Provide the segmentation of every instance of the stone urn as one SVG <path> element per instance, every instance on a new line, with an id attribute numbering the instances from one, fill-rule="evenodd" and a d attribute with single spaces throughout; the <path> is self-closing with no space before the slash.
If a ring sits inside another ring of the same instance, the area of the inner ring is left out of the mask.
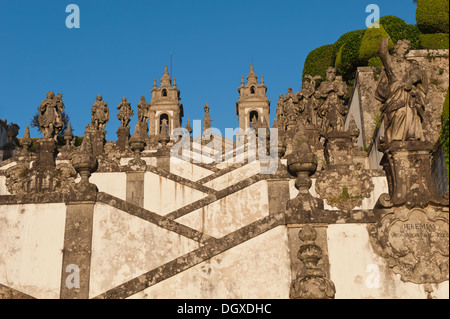
<path id="1" fill-rule="evenodd" d="M 96 158 L 93 154 L 85 152 L 80 152 L 82 153 L 77 153 L 73 156 L 72 160 L 72 164 L 75 169 L 79 174 L 81 178 L 80 184 L 86 185 L 89 184 L 89 178 L 91 174 L 94 170 L 96 166 L 97 162 Z"/>
<path id="2" fill-rule="evenodd" d="M 292 153 L 287 156 L 287 163 L 288 171 L 293 175 L 297 177 L 295 184 L 296 188 L 298 189 L 302 186 L 309 188 L 311 187 L 311 181 L 309 177 L 314 173 L 317 167 L 317 156 L 311 152 L 309 146 L 305 143 L 300 143 L 299 147 Z"/>

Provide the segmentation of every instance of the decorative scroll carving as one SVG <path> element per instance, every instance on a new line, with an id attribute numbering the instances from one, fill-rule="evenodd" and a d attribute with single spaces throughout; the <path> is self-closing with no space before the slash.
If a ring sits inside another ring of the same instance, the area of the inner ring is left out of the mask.
<path id="1" fill-rule="evenodd" d="M 368 227 L 371 243 L 374 250 L 381 256 L 385 258 L 390 268 L 396 273 L 401 275 L 401 279 L 406 282 L 412 282 L 418 284 L 429 284 L 433 283 L 437 284 L 449 280 L 449 226 L 448 211 L 445 212 L 440 209 L 430 209 L 426 211 L 418 208 L 410 209 L 402 207 L 386 211 L 380 221 L 376 224 Z"/>

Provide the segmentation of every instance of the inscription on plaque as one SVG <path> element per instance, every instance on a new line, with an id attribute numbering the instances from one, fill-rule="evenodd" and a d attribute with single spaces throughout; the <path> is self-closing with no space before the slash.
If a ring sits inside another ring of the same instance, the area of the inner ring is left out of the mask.
<path id="1" fill-rule="evenodd" d="M 387 259 L 389 267 L 402 276 L 402 280 L 420 284 L 437 283 L 448 280 L 449 257 L 449 230 L 448 213 L 442 212 L 436 212 L 428 213 L 421 209 L 396 209 L 385 214 L 377 224 L 369 227 L 369 231 L 373 248 L 378 254 Z"/>

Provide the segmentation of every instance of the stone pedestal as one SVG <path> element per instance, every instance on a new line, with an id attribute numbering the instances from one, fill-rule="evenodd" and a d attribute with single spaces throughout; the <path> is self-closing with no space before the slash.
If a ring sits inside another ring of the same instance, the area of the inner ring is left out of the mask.
<path id="1" fill-rule="evenodd" d="M 335 131 L 328 133 L 325 141 L 324 148 L 325 157 L 327 162 L 327 166 L 342 165 L 353 165 L 353 159 L 354 147 L 351 134 L 348 132 L 342 132 Z"/>
<path id="2" fill-rule="evenodd" d="M 36 147 L 37 159 L 35 163 L 34 164 L 35 167 L 52 167 L 56 165 L 55 162 L 56 157 L 57 153 L 57 147 L 56 142 L 52 139 L 41 139 L 37 141 Z"/>
<path id="3" fill-rule="evenodd" d="M 122 127 L 122 126 L 118 128 L 117 133 L 118 138 L 117 142 L 116 146 L 117 145 L 120 151 L 120 152 L 124 152 L 126 149 L 127 148 L 130 135 L 130 128 L 128 127 Z"/>
<path id="4" fill-rule="evenodd" d="M 431 165 L 431 157 L 432 147 L 431 143 L 424 141 L 409 141 L 405 142 L 399 141 L 382 144 L 381 149 L 385 153 L 380 163 L 385 171 L 387 177 L 389 189 L 389 200 L 393 206 L 399 206 L 404 205 L 409 208 L 418 207 L 425 207 L 429 204 L 448 206 L 448 200 L 440 196 L 432 180 Z"/>
<path id="5" fill-rule="evenodd" d="M 439 195 L 432 180 L 431 167 L 431 155 L 432 147 L 431 143 L 424 141 L 394 141 L 389 143 L 382 143 L 379 150 L 385 153 L 380 163 L 386 172 L 389 188 L 389 194 L 381 194 L 374 211 L 378 219 L 376 223 L 368 227 L 371 243 L 375 252 L 386 260 L 389 267 L 395 273 L 401 275 L 402 281 L 423 284 L 428 298 L 432 298 L 433 287 L 449 279 L 449 209 L 448 192 L 444 198 Z"/>
<path id="6" fill-rule="evenodd" d="M 157 151 L 156 156 L 156 163 L 157 168 L 165 171 L 170 172 L 170 149 L 166 147 L 162 147 Z"/>
<path id="7" fill-rule="evenodd" d="M 92 152 L 95 157 L 104 153 L 105 136 L 105 132 L 91 128 L 90 131 L 91 136 Z"/>

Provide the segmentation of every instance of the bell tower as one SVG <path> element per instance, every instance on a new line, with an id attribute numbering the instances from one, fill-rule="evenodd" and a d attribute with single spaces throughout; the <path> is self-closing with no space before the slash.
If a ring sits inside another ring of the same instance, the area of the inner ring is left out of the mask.
<path id="1" fill-rule="evenodd" d="M 169 134 L 173 132 L 173 129 L 181 127 L 183 114 L 183 106 L 179 101 L 181 100 L 180 95 L 180 91 L 177 87 L 175 77 L 173 80 L 173 84 L 168 72 L 167 66 L 165 66 L 164 73 L 160 81 L 160 87 L 157 86 L 157 81 L 155 78 L 152 91 L 151 89 L 152 96 L 151 101 L 149 104 L 149 135 L 160 135 L 161 125 L 164 119 L 168 122 Z"/>
<path id="2" fill-rule="evenodd" d="M 236 112 L 238 116 L 239 124 L 239 128 L 242 130 L 250 129 L 253 117 L 259 122 L 262 122 L 264 117 L 266 119 L 266 123 L 269 123 L 270 101 L 266 96 L 267 88 L 264 84 L 263 76 L 261 76 L 260 84 L 258 84 L 257 77 L 253 69 L 253 64 L 250 65 L 250 70 L 247 76 L 247 84 L 245 84 L 243 75 L 241 79 L 241 84 L 238 90 L 239 94 L 239 98 L 236 104 Z"/>

